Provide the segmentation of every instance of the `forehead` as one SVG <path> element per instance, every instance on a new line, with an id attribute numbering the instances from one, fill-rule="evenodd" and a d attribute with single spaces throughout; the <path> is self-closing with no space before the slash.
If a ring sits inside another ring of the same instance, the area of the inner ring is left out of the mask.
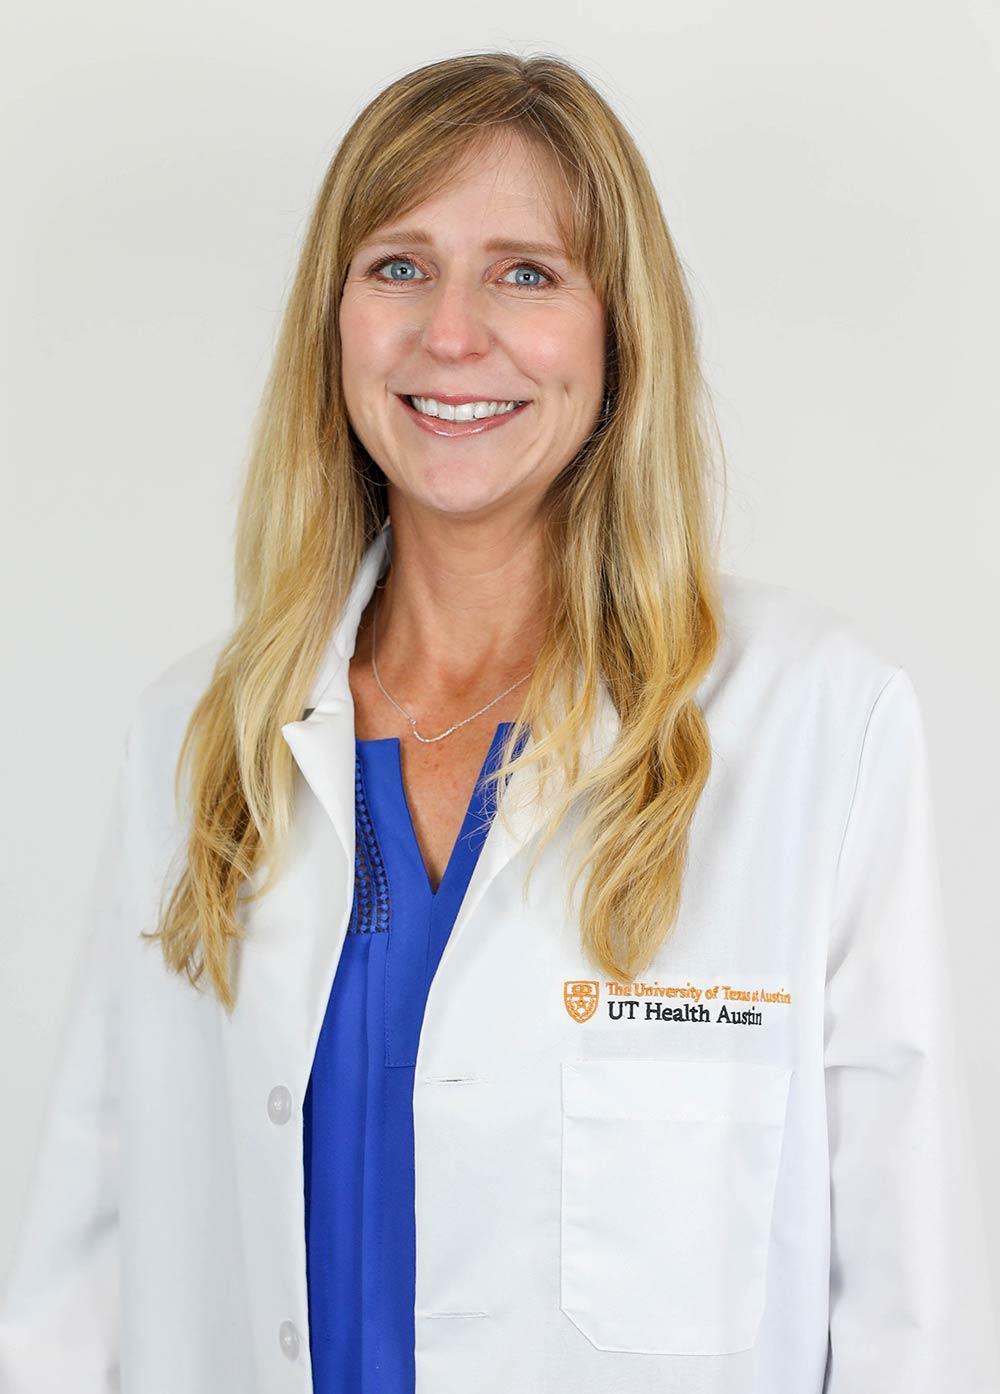
<path id="1" fill-rule="evenodd" d="M 550 154 L 513 134 L 474 141 L 446 179 L 424 200 L 410 206 L 406 213 L 381 223 L 360 243 L 361 247 L 391 239 L 415 246 L 443 245 L 472 238 L 485 252 L 533 252 L 540 255 L 569 257 L 568 201 L 559 170 Z"/>

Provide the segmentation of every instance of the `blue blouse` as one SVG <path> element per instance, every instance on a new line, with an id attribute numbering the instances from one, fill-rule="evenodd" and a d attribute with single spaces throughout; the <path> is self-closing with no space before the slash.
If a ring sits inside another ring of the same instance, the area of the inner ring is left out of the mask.
<path id="1" fill-rule="evenodd" d="M 415 1271 L 414 1174 L 412 1098 L 415 1060 L 428 991 L 495 811 L 495 798 L 481 787 L 484 773 L 496 768 L 503 739 L 512 722 L 497 725 L 439 888 L 432 891 L 406 800 L 399 739 L 356 740 L 356 834 L 355 891 L 351 917 L 321 1029 L 304 1104 L 304 1175 L 310 1339 L 315 1394 L 412 1394 L 415 1386 L 414 1333 Z"/>

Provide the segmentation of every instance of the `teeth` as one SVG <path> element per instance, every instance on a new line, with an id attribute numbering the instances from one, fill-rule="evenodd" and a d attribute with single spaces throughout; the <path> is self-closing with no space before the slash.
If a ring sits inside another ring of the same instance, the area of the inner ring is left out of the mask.
<path id="1" fill-rule="evenodd" d="M 503 402 L 483 401 L 468 403 L 457 406 L 440 403 L 435 399 L 410 396 L 409 400 L 416 410 L 426 415 L 444 420 L 467 421 L 508 413 L 522 404 L 518 402 Z"/>

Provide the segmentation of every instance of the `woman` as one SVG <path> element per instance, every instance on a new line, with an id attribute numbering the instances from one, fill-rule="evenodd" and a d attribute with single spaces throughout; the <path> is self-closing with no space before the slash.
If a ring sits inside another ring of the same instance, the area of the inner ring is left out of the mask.
<path id="1" fill-rule="evenodd" d="M 908 673 L 873 651 L 847 620 L 789 591 L 718 573 L 710 517 L 710 431 L 688 291 L 647 170 L 622 124 L 579 72 L 557 59 L 488 54 L 451 58 L 400 78 L 361 113 L 332 161 L 309 227 L 262 412 L 239 524 L 235 631 L 171 666 L 139 699 L 97 890 L 92 955 L 48 1123 L 0 1334 L 1 1386 L 12 1394 L 317 1390 L 321 1394 L 646 1394 L 653 1389 L 756 1394 L 905 1394 L 986 1387 L 997 1370 L 954 1041 L 922 719 Z"/>

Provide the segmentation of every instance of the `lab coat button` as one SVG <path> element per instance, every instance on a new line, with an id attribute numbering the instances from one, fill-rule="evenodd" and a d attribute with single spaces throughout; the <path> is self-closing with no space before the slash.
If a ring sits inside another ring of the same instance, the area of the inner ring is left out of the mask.
<path id="1" fill-rule="evenodd" d="M 291 1360 L 296 1359 L 299 1353 L 300 1343 L 299 1333 L 293 1323 L 287 1320 L 281 1323 L 279 1330 L 279 1339 L 282 1351 Z"/>
<path id="2" fill-rule="evenodd" d="M 272 1122 L 279 1125 L 287 1122 L 291 1115 L 292 1099 L 289 1091 L 284 1085 L 278 1085 L 273 1088 L 268 1096 L 267 1105 L 268 1114 Z"/>

